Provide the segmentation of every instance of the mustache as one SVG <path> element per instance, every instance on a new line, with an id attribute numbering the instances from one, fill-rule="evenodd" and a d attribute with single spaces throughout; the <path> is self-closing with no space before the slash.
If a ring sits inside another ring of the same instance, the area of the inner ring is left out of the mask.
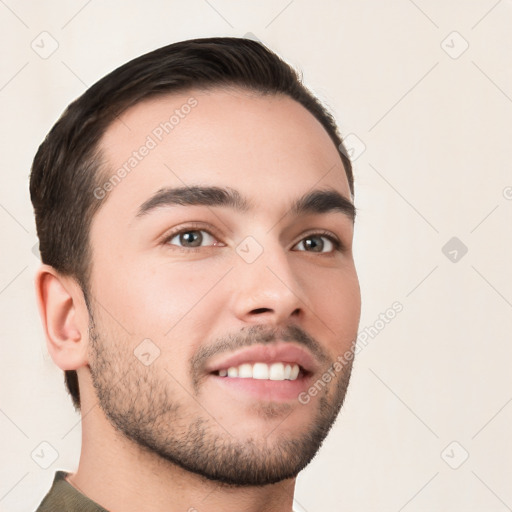
<path id="1" fill-rule="evenodd" d="M 300 327 L 296 325 L 291 325 L 283 329 L 261 325 L 255 325 L 242 328 L 239 332 L 228 334 L 209 346 L 201 347 L 197 352 L 190 360 L 191 374 L 197 379 L 211 358 L 220 354 L 229 353 L 242 348 L 258 344 L 268 344 L 279 340 L 286 341 L 293 341 L 307 348 L 317 360 L 320 364 L 324 365 L 328 363 L 330 359 L 318 341 L 316 340 Z"/>

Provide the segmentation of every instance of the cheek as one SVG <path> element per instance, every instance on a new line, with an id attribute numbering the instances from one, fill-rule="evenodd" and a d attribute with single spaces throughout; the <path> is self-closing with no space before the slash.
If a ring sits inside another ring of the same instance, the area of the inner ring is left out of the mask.
<path id="1" fill-rule="evenodd" d="M 306 290 L 309 305 L 316 316 L 321 320 L 329 338 L 333 338 L 337 348 L 345 350 L 356 337 L 361 313 L 361 299 L 358 278 L 354 267 L 351 265 L 346 268 L 335 271 L 331 269 L 323 278 L 317 275 L 314 283 L 308 283 Z"/>
<path id="2" fill-rule="evenodd" d="M 188 361 L 202 344 L 211 337 L 211 328 L 217 321 L 227 301 L 218 295 L 223 287 L 216 285 L 228 269 L 221 268 L 206 261 L 204 262 L 155 262 L 132 267 L 129 274 L 118 268 L 112 272 L 104 282 L 101 290 L 102 296 L 100 300 L 110 314 L 106 320 L 116 328 L 120 324 L 117 335 L 132 346 L 129 353 L 145 340 L 150 339 L 160 350 L 152 368 L 159 369 L 161 377 L 180 394 L 180 388 L 166 372 L 170 372 L 172 376 L 180 382 L 185 383 L 190 380 Z M 151 343 L 145 351 L 154 349 Z"/>
<path id="3" fill-rule="evenodd" d="M 160 337 L 167 335 L 172 336 L 174 332 L 197 322 L 198 316 L 206 311 L 214 315 L 216 307 L 220 309 L 222 301 L 216 300 L 215 285 L 226 271 L 210 263 L 196 261 L 194 262 L 182 262 L 147 264 L 131 274 L 129 278 L 119 280 L 125 283 L 122 293 L 118 293 L 123 314 L 131 326 L 131 332 L 138 332 L 144 334 L 151 332 Z"/>

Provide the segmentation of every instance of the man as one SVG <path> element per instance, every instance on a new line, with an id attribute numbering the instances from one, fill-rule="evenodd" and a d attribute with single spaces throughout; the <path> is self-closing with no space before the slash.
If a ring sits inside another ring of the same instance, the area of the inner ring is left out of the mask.
<path id="1" fill-rule="evenodd" d="M 360 291 L 352 254 L 354 217 L 352 168 L 332 117 L 307 90 L 290 67 L 261 44 L 246 38 L 207 38 L 175 43 L 133 60 L 100 80 L 69 106 L 40 147 L 33 163 L 30 186 L 43 262 L 36 276 L 37 300 L 51 358 L 65 373 L 67 387 L 82 418 L 82 452 L 76 473 L 59 472 L 39 511 L 274 511 L 291 511 L 296 476 L 313 458 L 328 433 L 342 405 L 349 380 L 360 313 Z"/>

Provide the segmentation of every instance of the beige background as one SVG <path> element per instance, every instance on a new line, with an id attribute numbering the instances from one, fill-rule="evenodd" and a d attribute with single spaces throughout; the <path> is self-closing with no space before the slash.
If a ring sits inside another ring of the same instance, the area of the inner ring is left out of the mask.
<path id="1" fill-rule="evenodd" d="M 76 469 L 80 448 L 80 425 L 62 385 L 62 376 L 48 357 L 34 301 L 33 276 L 39 262 L 32 249 L 37 242 L 28 191 L 28 173 L 35 150 L 66 105 L 100 77 L 131 58 L 168 43 L 194 37 L 253 34 L 303 71 L 305 81 L 334 112 L 355 159 L 357 221 L 355 254 L 363 295 L 362 330 L 374 326 L 372 338 L 359 354 L 345 408 L 319 454 L 298 479 L 295 511 L 512 511 L 512 436 L 511 336 L 512 324 L 512 179 L 510 149 L 512 111 L 511 0 L 463 0 L 331 1 L 285 0 L 250 2 L 220 0 L 166 1 L 78 1 L 28 2 L 0 0 L 1 67 L 0 74 L 1 142 L 0 228 L 2 237 L 0 273 L 1 342 L 0 449 L 0 511 L 32 511 L 48 489 L 56 469 Z M 375 321 L 397 300 L 404 309 L 382 329 Z"/>

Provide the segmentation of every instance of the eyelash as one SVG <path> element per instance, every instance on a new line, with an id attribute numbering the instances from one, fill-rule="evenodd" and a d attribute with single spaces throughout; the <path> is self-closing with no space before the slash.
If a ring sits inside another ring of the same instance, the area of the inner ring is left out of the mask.
<path id="1" fill-rule="evenodd" d="M 189 247 L 181 247 L 173 244 L 169 244 L 170 241 L 179 234 L 197 231 L 203 231 L 215 238 L 217 238 L 215 234 L 209 230 L 204 228 L 204 226 L 190 225 L 172 232 L 165 236 L 162 242 L 165 245 L 174 246 L 172 250 L 179 250 L 183 252 L 197 252 L 213 246 Z M 334 250 L 326 253 L 322 252 L 316 254 L 321 254 L 325 255 L 343 251 L 344 247 L 340 240 L 329 232 L 325 231 L 317 231 L 308 233 L 295 244 L 294 247 L 306 239 L 311 237 L 320 236 L 327 238 L 334 246 Z M 310 251 L 298 251 L 301 252 L 312 252 Z"/>

